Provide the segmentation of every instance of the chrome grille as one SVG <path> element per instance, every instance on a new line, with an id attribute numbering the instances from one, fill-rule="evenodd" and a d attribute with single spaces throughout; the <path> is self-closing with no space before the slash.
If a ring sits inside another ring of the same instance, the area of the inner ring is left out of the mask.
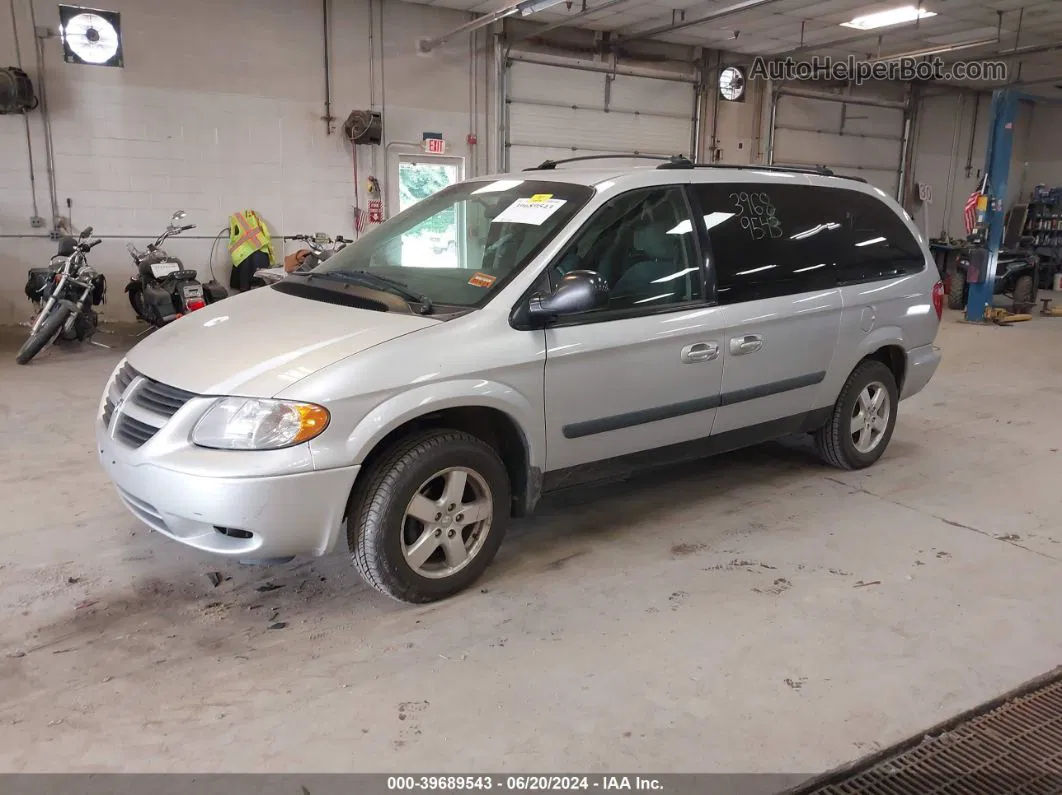
<path id="1" fill-rule="evenodd" d="M 125 405 L 139 408 L 134 418 L 128 410 L 122 411 L 115 422 L 113 437 L 134 449 L 140 447 L 155 435 L 177 411 L 196 395 L 190 392 L 155 381 L 142 375 L 126 363 L 115 375 L 106 397 L 102 419 L 105 425 L 110 426 L 117 405 L 124 394 L 126 401 Z"/>
<path id="2" fill-rule="evenodd" d="M 126 390 L 137 373 L 127 362 L 115 375 L 115 384 L 120 394 Z"/>
<path id="3" fill-rule="evenodd" d="M 110 425 L 116 403 L 129 386 L 137 373 L 127 362 L 116 372 L 106 395 L 103 417 L 103 421 L 106 426 Z"/>
<path id="4" fill-rule="evenodd" d="M 195 396 L 193 393 L 150 380 L 145 380 L 133 397 L 133 402 L 145 408 L 168 417 L 172 416 L 186 403 Z"/>
<path id="5" fill-rule="evenodd" d="M 114 437 L 133 447 L 139 447 L 155 435 L 159 429 L 135 419 L 127 415 L 121 415 L 114 430 Z"/>

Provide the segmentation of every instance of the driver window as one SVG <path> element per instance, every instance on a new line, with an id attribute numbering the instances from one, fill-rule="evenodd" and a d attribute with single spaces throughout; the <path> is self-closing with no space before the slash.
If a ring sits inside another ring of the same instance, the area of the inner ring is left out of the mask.
<path id="1" fill-rule="evenodd" d="M 573 270 L 593 270 L 603 276 L 611 287 L 609 309 L 651 308 L 663 305 L 689 302 L 703 297 L 702 275 L 698 260 L 693 227 L 682 190 L 676 187 L 662 187 L 628 192 L 610 201 L 591 219 L 553 268 L 554 280 Z"/>

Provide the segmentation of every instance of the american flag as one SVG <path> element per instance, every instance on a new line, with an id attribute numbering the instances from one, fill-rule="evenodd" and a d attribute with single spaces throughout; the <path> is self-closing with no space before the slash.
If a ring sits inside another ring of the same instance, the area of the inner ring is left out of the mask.
<path id="1" fill-rule="evenodd" d="M 977 206 L 979 199 L 987 190 L 987 175 L 985 175 L 980 185 L 971 194 L 967 200 L 963 210 L 965 230 L 967 234 L 971 234 L 976 226 Z"/>

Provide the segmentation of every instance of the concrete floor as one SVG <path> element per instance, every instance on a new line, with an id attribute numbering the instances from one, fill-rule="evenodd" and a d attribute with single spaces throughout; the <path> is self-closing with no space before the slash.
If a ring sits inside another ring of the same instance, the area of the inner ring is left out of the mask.
<path id="1" fill-rule="evenodd" d="M 5 422 L 0 539 L 0 771 L 432 771 L 817 772 L 917 731 L 1060 663 L 1062 650 L 1056 611 L 1062 597 L 1062 319 L 1040 319 L 1008 329 L 961 325 L 950 312 L 939 338 L 945 362 L 927 392 L 904 404 L 890 450 L 877 466 L 858 475 L 823 468 L 802 445 L 771 445 L 549 501 L 540 515 L 515 527 L 480 587 L 443 604 L 412 608 L 392 602 L 363 586 L 342 556 L 266 569 L 225 564 L 152 535 L 124 510 L 105 479 L 93 451 L 92 422 L 103 382 L 120 354 L 93 348 L 49 351 L 27 368 L 12 363 L 18 336 L 0 343 L 0 416 Z M 216 570 L 226 578 L 215 588 L 206 575 Z"/>

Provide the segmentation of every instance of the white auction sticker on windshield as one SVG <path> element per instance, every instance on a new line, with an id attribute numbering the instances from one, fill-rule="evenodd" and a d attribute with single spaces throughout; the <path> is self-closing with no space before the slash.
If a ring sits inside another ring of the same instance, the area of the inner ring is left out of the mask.
<path id="1" fill-rule="evenodd" d="M 565 200 L 549 198 L 543 199 L 537 195 L 533 197 L 518 199 L 493 219 L 493 223 L 516 223 L 540 226 L 567 201 Z"/>

